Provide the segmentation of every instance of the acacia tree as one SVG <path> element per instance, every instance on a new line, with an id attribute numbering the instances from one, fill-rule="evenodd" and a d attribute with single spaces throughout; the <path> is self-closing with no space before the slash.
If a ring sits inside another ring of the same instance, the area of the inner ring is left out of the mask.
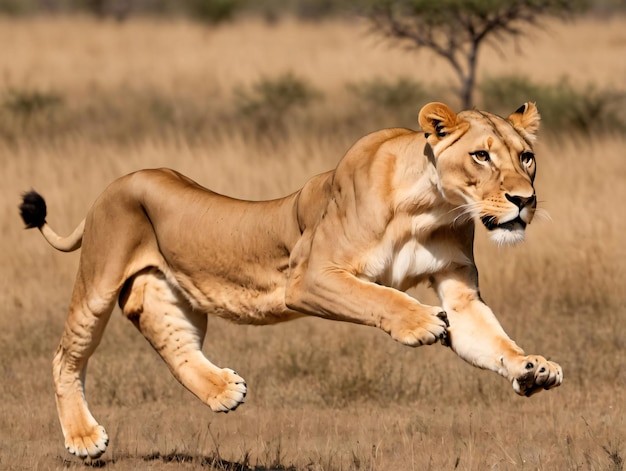
<path id="1" fill-rule="evenodd" d="M 374 32 L 381 33 L 395 42 L 417 48 L 429 49 L 442 58 L 452 67 L 459 82 L 457 92 L 465 110 L 473 107 L 473 96 L 476 83 L 476 71 L 479 51 L 483 45 L 490 42 L 494 44 L 505 37 L 518 37 L 528 34 L 531 27 L 539 26 L 542 19 L 550 16 L 565 19 L 584 8 L 586 0 L 371 0 L 364 13 L 370 21 Z"/>

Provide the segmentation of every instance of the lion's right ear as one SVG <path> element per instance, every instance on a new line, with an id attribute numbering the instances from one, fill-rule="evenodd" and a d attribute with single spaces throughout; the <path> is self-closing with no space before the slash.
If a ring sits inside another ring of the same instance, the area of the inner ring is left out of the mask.
<path id="1" fill-rule="evenodd" d="M 438 140 L 443 138 L 452 132 L 456 129 L 460 121 L 457 115 L 445 104 L 438 102 L 433 102 L 424 106 L 420 111 L 418 120 L 428 139 L 431 135 Z"/>
<path id="2" fill-rule="evenodd" d="M 538 129 L 539 130 L 541 118 L 535 103 L 530 102 L 526 102 L 512 114 L 508 116 L 508 120 L 513 126 L 524 138 L 532 143 L 535 140 Z"/>

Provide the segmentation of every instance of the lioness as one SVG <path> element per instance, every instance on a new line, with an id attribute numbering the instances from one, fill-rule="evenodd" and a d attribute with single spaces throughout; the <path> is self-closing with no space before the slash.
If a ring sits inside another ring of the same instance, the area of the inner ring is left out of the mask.
<path id="1" fill-rule="evenodd" d="M 27 227 L 38 227 L 49 244 L 63 252 L 83 248 L 65 330 L 53 361 L 56 401 L 67 450 L 80 457 L 98 457 L 106 450 L 109 436 L 90 413 L 83 393 L 87 361 L 96 348 L 117 299 L 123 312 L 158 352 L 178 380 L 214 411 L 232 411 L 245 400 L 246 381 L 232 370 L 215 366 L 201 353 L 208 313 L 246 324 L 271 324 L 309 315 L 378 327 L 400 342 L 410 346 L 429 345 L 440 340 L 470 364 L 497 372 L 511 382 L 515 393 L 527 396 L 562 384 L 562 367 L 538 355 L 527 355 L 503 330 L 493 313 L 481 300 L 473 254 L 474 223 L 480 220 L 498 244 L 519 243 L 534 215 L 537 202 L 533 185 L 536 164 L 532 146 L 541 119 L 534 104 L 526 103 L 506 119 L 476 110 L 455 113 L 443 103 L 429 103 L 420 110 L 419 119 L 423 132 L 397 128 L 378 131 L 361 138 L 347 153 L 334 170 L 311 178 L 299 192 L 274 201 L 252 202 L 233 199 L 211 192 L 171 169 L 142 170 L 115 180 L 102 194 L 71 236 L 59 237 L 46 222 L 46 204 L 36 192 L 25 193 L 20 212 Z M 441 306 L 426 306 L 403 292 L 423 281 L 429 281 L 441 300 Z"/>

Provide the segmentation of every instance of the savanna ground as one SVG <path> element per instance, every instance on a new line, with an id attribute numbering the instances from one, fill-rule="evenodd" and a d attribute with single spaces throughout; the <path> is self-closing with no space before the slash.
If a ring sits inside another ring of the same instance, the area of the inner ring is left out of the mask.
<path id="1" fill-rule="evenodd" d="M 626 139 L 622 129 L 587 132 L 544 131 L 538 149 L 538 198 L 551 217 L 531 224 L 524 246 L 503 250 L 489 244 L 483 230 L 477 232 L 477 255 L 483 295 L 512 337 L 529 352 L 545 354 L 563 365 L 566 379 L 560 388 L 527 399 L 516 396 L 508 383 L 491 373 L 473 369 L 441 345 L 412 349 L 398 345 L 378 330 L 313 319 L 272 327 L 242 327 L 211 319 L 205 349 L 211 361 L 242 373 L 250 386 L 246 404 L 230 415 L 215 415 L 177 383 L 141 335 L 116 311 L 90 364 L 86 390 L 93 414 L 107 429 L 111 440 L 107 453 L 92 465 L 115 469 L 305 469 L 314 470 L 559 469 L 622 470 L 626 453 L 626 325 L 625 264 Z M 0 115 L 0 235 L 0 369 L 0 469 L 76 469 L 85 465 L 66 454 L 55 411 L 50 361 L 61 333 L 79 254 L 62 254 L 50 248 L 36 231 L 24 232 L 16 210 L 20 193 L 33 187 L 47 197 L 50 224 L 67 234 L 84 215 L 94 199 L 112 179 L 139 168 L 169 166 L 215 190 L 242 198 L 272 198 L 297 190 L 311 175 L 333 167 L 351 143 L 367 132 L 388 126 L 415 126 L 420 99 L 389 110 L 370 105 L 353 92 L 355 85 L 408 77 L 425 86 L 425 98 L 456 103 L 448 88 L 454 80 L 448 68 L 426 53 L 406 53 L 368 35 L 360 22 L 299 23 L 287 20 L 271 26 L 250 19 L 212 29 L 184 21 L 131 20 L 123 23 L 61 17 L 0 20 L 0 90 L 4 102 Z M 625 91 L 626 18 L 609 19 L 584 19 L 565 25 L 556 23 L 516 43 L 505 43 L 481 56 L 480 79 L 522 75 L 541 85 L 565 79 L 570 85 Z M 262 111 L 254 101 L 255 83 L 290 73 L 310 87 L 306 107 Z M 415 294 L 435 303 L 425 287 Z"/>

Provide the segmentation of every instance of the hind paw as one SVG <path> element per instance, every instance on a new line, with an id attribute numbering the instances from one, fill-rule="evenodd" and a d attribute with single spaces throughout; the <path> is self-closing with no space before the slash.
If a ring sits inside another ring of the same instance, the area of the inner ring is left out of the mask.
<path id="1" fill-rule="evenodd" d="M 80 435 L 68 435 L 65 440 L 65 446 L 68 452 L 80 458 L 98 458 L 104 453 L 108 445 L 109 439 L 104 427 L 98 425 Z"/>
<path id="2" fill-rule="evenodd" d="M 206 402 L 214 412 L 227 412 L 235 409 L 244 402 L 247 391 L 245 380 L 234 371 L 225 367 L 219 376 L 221 381 L 216 386 L 216 393 L 207 398 Z"/>

